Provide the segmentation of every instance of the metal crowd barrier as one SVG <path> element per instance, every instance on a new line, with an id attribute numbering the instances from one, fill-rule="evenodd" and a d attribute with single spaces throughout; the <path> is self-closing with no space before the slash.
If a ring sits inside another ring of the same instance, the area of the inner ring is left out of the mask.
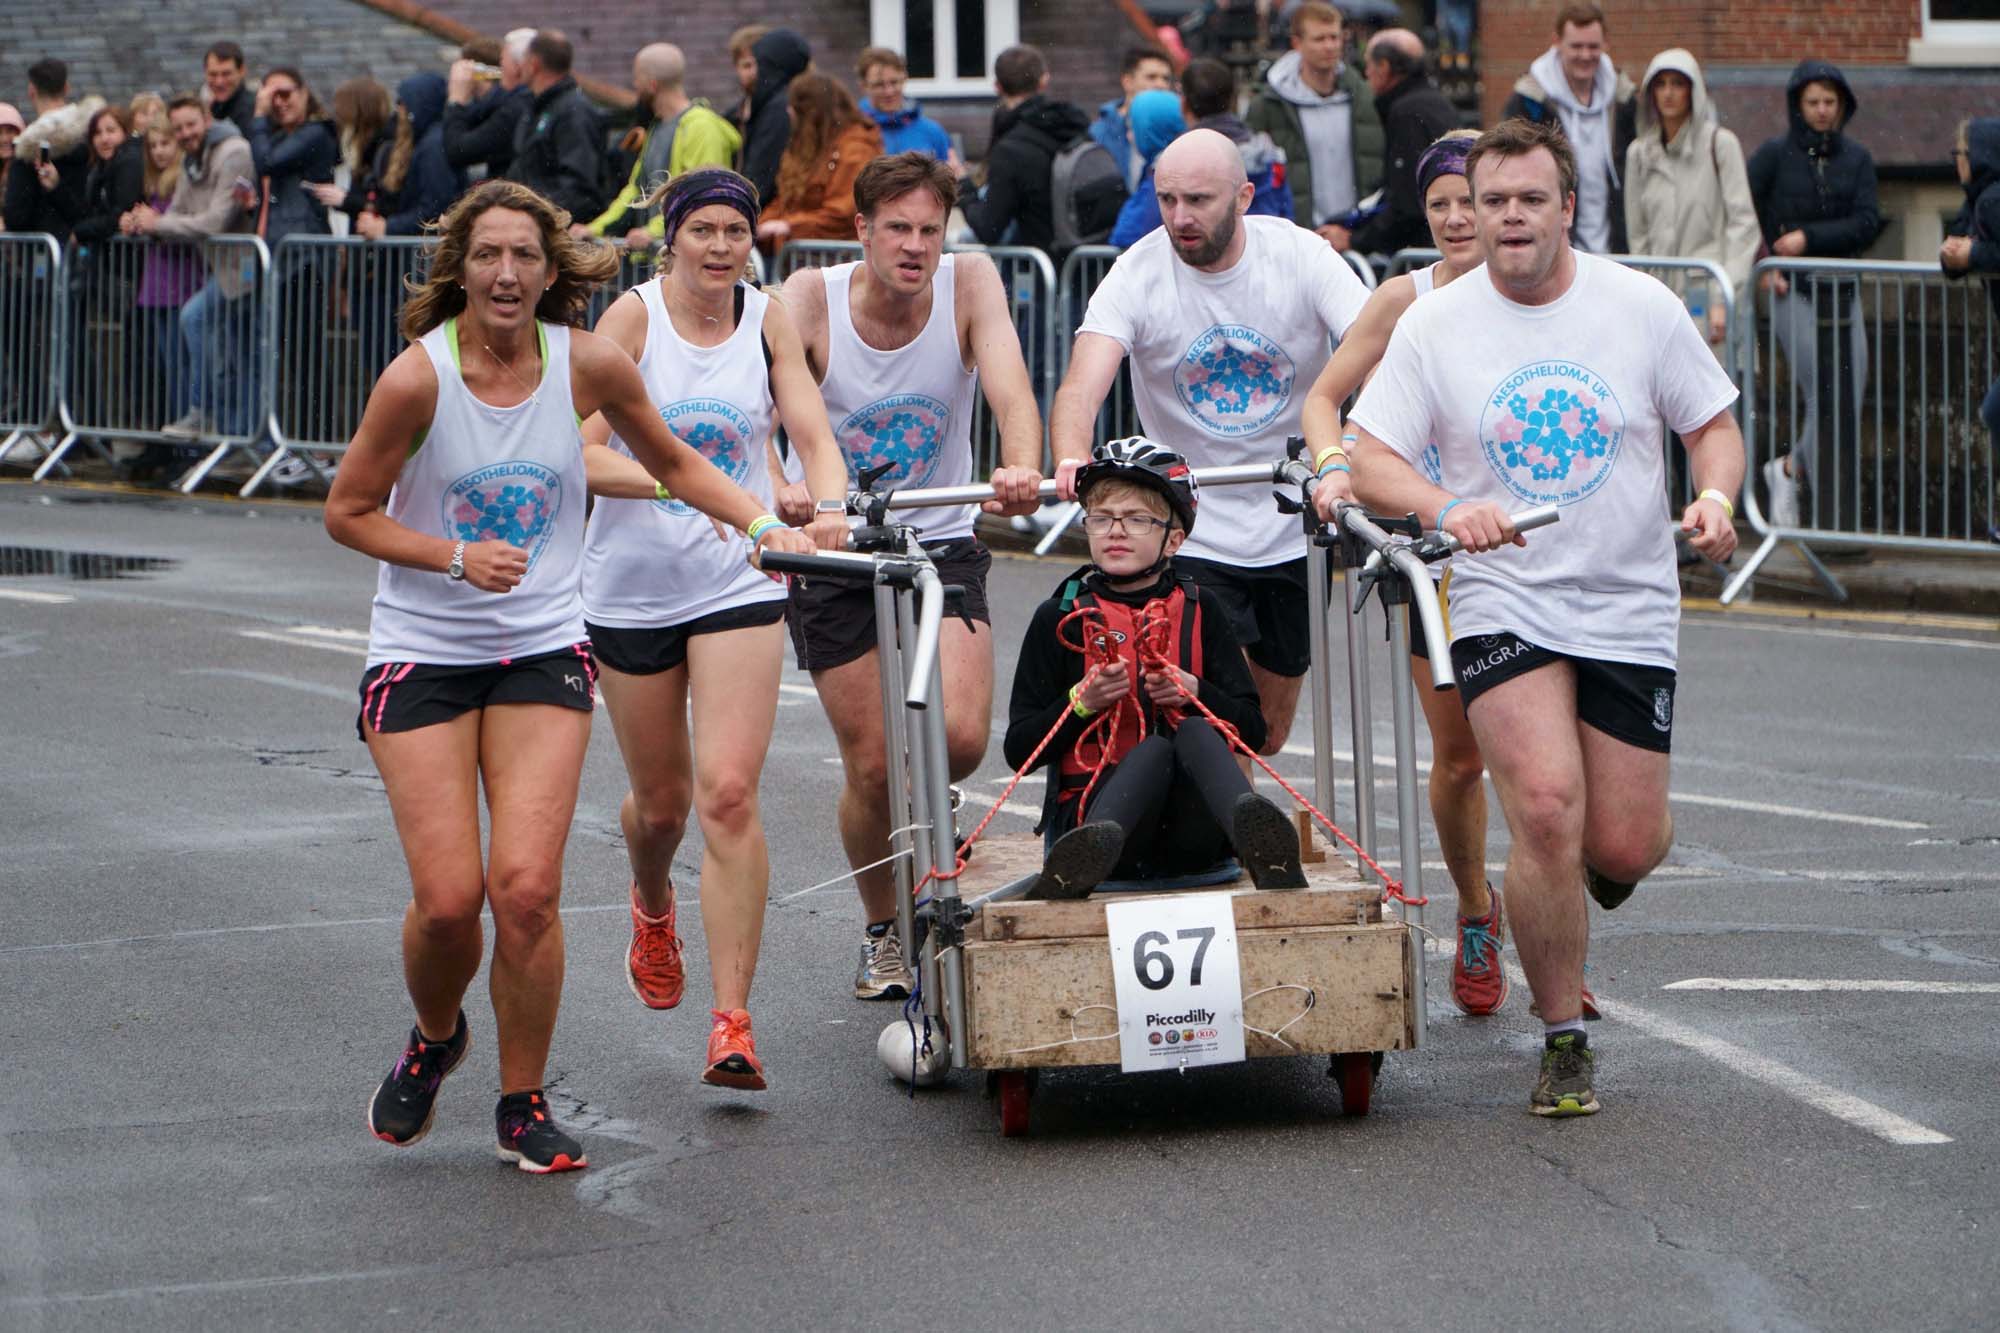
<path id="1" fill-rule="evenodd" d="M 56 423 L 61 395 L 61 368 L 65 307 L 62 297 L 65 270 L 61 247 L 54 237 L 44 234 L 0 232 L 0 341 L 8 349 L 0 361 L 0 462 L 31 436 L 38 436 Z"/>
<path id="2" fill-rule="evenodd" d="M 1722 591 L 1724 603 L 1741 594 L 1781 542 L 1794 545 L 1829 596 L 1845 601 L 1845 589 L 1812 552 L 1815 545 L 1994 554 L 2000 525 L 2000 470 L 1996 470 L 1995 443 L 1979 416 L 1980 402 L 2000 373 L 2000 331 L 1985 280 L 1948 278 L 1933 264 L 1772 258 L 1759 263 L 1752 279 L 1758 321 L 1745 340 L 1745 362 L 1762 380 L 1746 441 L 1750 464 L 1745 493 L 1762 541 Z M 1797 522 L 1778 525 L 1764 506 L 1769 468 L 1788 455 L 1800 489 Z"/>

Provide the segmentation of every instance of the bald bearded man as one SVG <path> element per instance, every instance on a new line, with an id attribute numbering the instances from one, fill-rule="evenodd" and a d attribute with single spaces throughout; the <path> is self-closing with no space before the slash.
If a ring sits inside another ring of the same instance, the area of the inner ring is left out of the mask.
<path id="1" fill-rule="evenodd" d="M 1344 261 L 1318 236 L 1284 218 L 1245 215 L 1254 194 L 1234 143 L 1213 130 L 1198 129 L 1177 138 L 1157 159 L 1155 180 L 1164 225 L 1125 251 L 1093 294 L 1077 336 L 1069 371 L 1053 405 L 1050 428 L 1060 496 L 1073 499 L 1075 470 L 1089 455 L 1096 416 L 1125 358 L 1131 358 L 1136 406 L 1144 434 L 1183 454 L 1196 467 L 1268 462 L 1282 458 L 1286 437 L 1301 431 L 1301 405 L 1338 339 L 1363 308 L 1368 294 Z M 1267 725 L 1264 754 L 1276 753 L 1288 736 L 1310 659 L 1304 537 L 1297 520 L 1277 512 L 1265 487 L 1216 488 L 1202 499 L 1203 523 L 1181 548 L 1175 564 L 1219 597 L 1247 654 Z"/>
<path id="2" fill-rule="evenodd" d="M 685 59 L 680 47 L 660 41 L 643 47 L 633 59 L 633 85 L 642 101 L 650 105 L 655 120 L 646 133 L 628 181 L 606 210 L 592 222 L 573 224 L 572 233 L 624 241 L 631 249 L 652 249 L 664 241 L 663 223 L 658 209 L 647 203 L 657 188 L 667 179 L 701 167 L 731 168 L 742 137 L 735 126 L 704 103 L 691 99 L 684 90 Z"/>

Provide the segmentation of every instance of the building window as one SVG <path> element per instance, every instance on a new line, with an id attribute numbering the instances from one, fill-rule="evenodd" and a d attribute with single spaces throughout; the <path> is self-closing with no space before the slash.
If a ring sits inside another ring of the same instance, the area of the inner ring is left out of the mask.
<path id="1" fill-rule="evenodd" d="M 870 0 L 870 43 L 903 52 L 910 71 L 909 95 L 921 97 L 983 97 L 992 95 L 991 61 L 1004 49 L 1018 42 L 1020 0 Z"/>
<path id="2" fill-rule="evenodd" d="M 1957 65 L 1990 64 L 2000 60 L 2000 0 L 1922 0 L 1921 35 L 1910 43 L 1912 63 Z"/>

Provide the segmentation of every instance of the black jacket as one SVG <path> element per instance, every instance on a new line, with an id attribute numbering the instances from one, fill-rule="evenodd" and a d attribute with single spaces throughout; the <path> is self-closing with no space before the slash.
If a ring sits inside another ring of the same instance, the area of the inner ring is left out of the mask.
<path id="1" fill-rule="evenodd" d="M 88 179 L 93 166 L 85 126 L 88 112 L 80 104 L 70 104 L 37 118 L 17 142 L 15 162 L 7 175 L 4 202 L 0 202 L 0 212 L 10 233 L 50 233 L 59 243 L 67 241 L 73 221 L 82 214 Z M 54 190 L 43 190 L 36 168 L 40 142 L 49 142 L 52 162 L 60 177 Z"/>
<path id="2" fill-rule="evenodd" d="M 270 193 L 265 238 L 273 250 L 288 235 L 327 235 L 330 231 L 326 207 L 304 188 L 309 183 L 331 183 L 339 157 L 339 148 L 332 124 L 323 120 L 308 120 L 289 132 L 273 127 L 266 117 L 253 120 L 249 138 L 258 175 L 267 179 Z"/>
<path id="3" fill-rule="evenodd" d="M 741 173 L 756 186 L 760 201 L 767 206 L 776 196 L 780 162 L 790 137 L 788 91 L 790 83 L 811 65 L 810 49 L 804 39 L 790 29 L 779 28 L 765 34 L 751 48 L 757 63 L 757 79 L 750 96 L 748 119 L 739 160 Z"/>
<path id="4" fill-rule="evenodd" d="M 1381 209 L 1351 235 L 1350 247 L 1359 253 L 1393 253 L 1405 247 L 1431 247 L 1432 239 L 1416 177 L 1417 162 L 1433 141 L 1459 124 L 1458 111 L 1430 79 L 1419 72 L 1375 98 L 1375 105 L 1383 123 L 1385 136 L 1384 195 Z"/>
<path id="5" fill-rule="evenodd" d="M 1060 643 L 1056 629 L 1067 612 L 1059 595 L 1038 605 L 1018 653 L 1003 749 L 1007 766 L 1018 770 L 1060 717 L 1067 714 L 1063 725 L 1036 764 L 1056 766 L 1081 735 L 1086 723 L 1072 711 L 1068 691 L 1082 680 L 1085 657 Z M 1250 676 L 1242 648 L 1229 627 L 1228 614 L 1214 593 L 1186 583 L 1187 592 L 1200 598 L 1202 669 L 1197 698 L 1221 719 L 1235 728 L 1252 749 L 1262 746 L 1267 732 L 1256 687 Z M 1158 585 L 1135 594 L 1118 594 L 1098 586 L 1089 589 L 1099 597 L 1140 605 L 1169 590 L 1166 574 Z M 1088 567 L 1071 578 L 1093 573 Z"/>
<path id="6" fill-rule="evenodd" d="M 1971 176 L 1965 187 L 1965 206 L 1947 229 L 1947 236 L 1965 236 L 1971 238 L 1970 270 L 1963 274 L 1947 271 L 1950 276 L 1985 277 L 1987 290 L 1996 312 L 2000 312 L 2000 117 L 1974 118 L 1967 131 Z"/>
<path id="7" fill-rule="evenodd" d="M 587 222 L 601 212 L 604 204 L 603 167 L 605 149 L 603 124 L 572 78 L 566 76 L 531 101 L 517 128 L 508 178 L 536 190 L 569 213 L 572 221 Z"/>
<path id="8" fill-rule="evenodd" d="M 1747 171 L 1760 226 L 1767 245 L 1793 229 L 1805 232 L 1807 257 L 1855 257 L 1870 246 L 1884 228 L 1878 207 L 1875 165 L 1868 151 L 1844 132 L 1857 110 L 1857 101 L 1840 70 L 1825 61 L 1805 60 L 1796 65 L 1787 86 L 1790 127 L 1786 134 L 1764 142 L 1749 159 Z M 1808 129 L 1800 109 L 1800 96 L 1807 82 L 1830 82 L 1842 96 L 1843 112 L 1839 126 L 1824 135 Z"/>
<path id="9" fill-rule="evenodd" d="M 108 162 L 96 162 L 91 166 L 81 201 L 81 210 L 73 222 L 72 233 L 78 242 L 87 244 L 101 242 L 118 235 L 120 218 L 143 199 L 145 148 L 144 139 L 133 137 L 122 143 Z"/>
<path id="10" fill-rule="evenodd" d="M 1067 145 L 1090 130 L 1090 116 L 1080 107 L 1034 94 L 1015 107 L 995 109 L 983 194 L 967 179 L 961 183 L 959 202 L 967 223 L 984 245 L 998 244 L 1011 224 L 1019 224 L 1014 243 L 1049 251 L 1053 240 L 1051 173 L 1055 157 Z"/>
<path id="11" fill-rule="evenodd" d="M 216 121 L 228 120 L 234 123 L 245 138 L 249 138 L 255 115 L 256 94 L 246 77 L 231 97 L 222 103 L 210 105 L 211 118 Z"/>
<path id="12" fill-rule="evenodd" d="M 508 91 L 496 87 L 485 96 L 466 105 L 448 104 L 443 113 L 443 145 L 451 166 L 464 170 L 483 163 L 490 178 L 506 177 L 513 158 L 513 147 L 518 128 L 534 98 L 525 84 Z"/>

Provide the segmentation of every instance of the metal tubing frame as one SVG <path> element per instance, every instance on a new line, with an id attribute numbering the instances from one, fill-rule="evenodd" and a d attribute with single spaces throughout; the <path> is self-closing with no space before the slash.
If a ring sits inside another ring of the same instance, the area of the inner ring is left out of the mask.
<path id="1" fill-rule="evenodd" d="M 896 590 L 878 582 L 872 590 L 875 611 L 879 685 L 884 719 L 886 771 L 890 809 L 889 849 L 895 859 L 891 863 L 896 891 L 896 927 L 906 960 L 915 956 L 914 922 L 911 907 L 913 887 L 919 877 L 916 868 L 918 849 L 906 762 L 908 739 L 901 699 L 904 691 L 898 638 L 903 612 Z"/>
<path id="2" fill-rule="evenodd" d="M 64 249 L 54 236 L 43 233 L 0 233 L 0 253 L 30 249 L 47 252 L 46 284 L 51 317 L 43 355 L 47 356 L 46 375 L 41 383 L 47 409 L 39 420 L 28 421 L 25 412 L 0 422 L 0 462 L 27 436 L 39 434 L 52 415 L 62 424 L 61 404 L 63 396 L 62 366 L 68 345 L 65 315 L 68 274 Z M 23 318 L 33 302 L 32 286 L 23 285 L 18 300 L 8 303 Z M 66 437 L 48 456 L 59 459 L 58 450 L 66 451 L 72 441 Z M 37 480 L 53 465 L 46 463 L 36 471 Z"/>

